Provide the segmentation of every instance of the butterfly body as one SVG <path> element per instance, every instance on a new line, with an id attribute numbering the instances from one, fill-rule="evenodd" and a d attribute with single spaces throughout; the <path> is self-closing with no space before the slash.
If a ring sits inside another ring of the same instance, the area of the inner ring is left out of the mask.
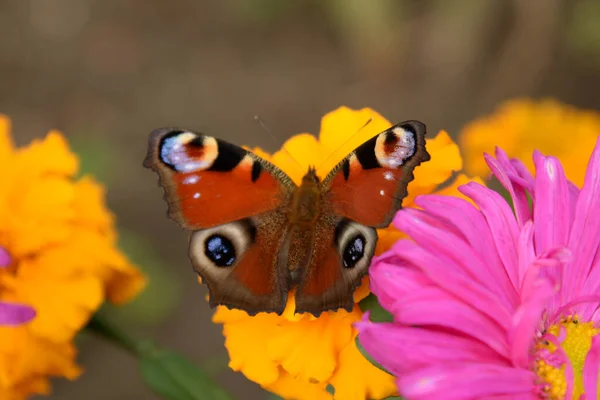
<path id="1" fill-rule="evenodd" d="M 169 214 L 181 227 L 192 231 L 189 253 L 194 268 L 208 287 L 210 304 L 242 309 L 251 314 L 262 312 L 282 313 L 286 305 L 288 292 L 295 288 L 295 312 L 307 312 L 317 315 L 326 310 L 352 309 L 354 291 L 367 271 L 377 240 L 376 228 L 386 227 L 401 204 L 414 168 L 430 158 L 425 149 L 425 126 L 415 121 L 409 121 L 392 127 L 367 141 L 342 160 L 324 179 L 320 179 L 315 168 L 310 167 L 298 186 L 280 169 L 249 151 L 212 137 L 176 128 L 164 128 L 152 132 L 145 165 L 158 173 L 169 205 Z"/>

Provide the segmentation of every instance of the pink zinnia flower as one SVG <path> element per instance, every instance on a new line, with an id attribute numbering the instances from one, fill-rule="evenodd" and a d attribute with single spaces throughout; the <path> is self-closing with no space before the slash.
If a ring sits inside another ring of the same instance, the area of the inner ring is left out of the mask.
<path id="1" fill-rule="evenodd" d="M 406 209 L 399 211 L 394 221 L 396 227 L 410 236 L 413 240 L 400 240 L 392 249 L 375 260 L 370 270 L 371 288 L 384 308 L 393 315 L 395 321 L 388 323 L 372 323 L 366 318 L 358 324 L 360 342 L 373 359 L 397 377 L 398 391 L 408 399 L 598 399 L 598 379 L 600 361 L 600 251 L 600 139 L 589 162 L 584 185 L 581 190 L 567 180 L 560 162 L 555 157 L 546 157 L 537 152 L 533 156 L 536 172 L 535 179 L 519 161 L 509 160 L 504 152 L 497 150 L 495 158 L 485 155 L 486 162 L 495 176 L 511 195 L 514 209 L 497 192 L 473 182 L 458 189 L 478 206 L 460 198 L 433 195 L 417 197 L 416 203 L 422 210 Z"/>
<path id="2" fill-rule="evenodd" d="M 0 301 L 0 326 L 18 325 L 32 320 L 36 315 L 35 311 L 32 307 L 25 305 Z M 4 248 L 0 247 L 0 268 L 4 268 L 10 265 L 11 258 L 8 253 Z"/>

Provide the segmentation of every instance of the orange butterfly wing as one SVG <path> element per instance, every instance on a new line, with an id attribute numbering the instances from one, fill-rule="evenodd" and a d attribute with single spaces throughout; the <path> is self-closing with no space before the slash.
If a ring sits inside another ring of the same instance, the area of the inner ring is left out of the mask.
<path id="1" fill-rule="evenodd" d="M 324 189 L 328 193 L 327 200 L 331 205 L 334 213 L 367 226 L 383 228 L 388 226 L 396 212 L 401 208 L 402 200 L 406 196 L 408 183 L 414 179 L 413 171 L 416 166 L 430 159 L 425 147 L 425 125 L 417 121 L 408 121 L 396 125 L 381 133 L 364 143 L 342 161 L 326 178 L 323 183 Z"/>
<path id="2" fill-rule="evenodd" d="M 413 169 L 430 158 L 425 147 L 425 125 L 416 121 L 408 121 L 394 126 L 365 142 L 338 164 L 323 182 L 324 199 L 323 204 L 324 212 L 317 224 L 315 231 L 315 243 L 311 259 L 300 280 L 296 294 L 296 311 L 317 314 L 323 311 L 341 308 L 351 311 L 353 304 L 353 293 L 368 270 L 377 240 L 376 228 L 383 228 L 388 226 L 397 210 L 401 208 L 402 200 L 406 196 L 408 183 L 414 179 Z"/>
<path id="3" fill-rule="evenodd" d="M 169 207 L 169 214 L 182 228 L 195 231 L 191 236 L 189 253 L 194 268 L 209 289 L 209 302 L 213 307 L 219 304 L 242 309 L 252 314 L 262 311 L 283 312 L 286 303 L 288 288 L 287 264 L 281 249 L 285 244 L 288 228 L 286 212 L 290 197 L 296 186 L 287 175 L 270 163 L 247 150 L 212 137 L 176 128 L 164 128 L 153 131 L 150 137 L 148 154 L 143 164 L 158 173 Z"/>
<path id="4" fill-rule="evenodd" d="M 169 207 L 169 215 L 181 226 L 186 229 L 198 229 L 212 227 L 272 210 L 285 204 L 296 186 L 287 175 L 269 162 L 242 148 L 215 138 L 176 128 L 161 128 L 151 133 L 148 153 L 143 165 L 158 173 Z"/>

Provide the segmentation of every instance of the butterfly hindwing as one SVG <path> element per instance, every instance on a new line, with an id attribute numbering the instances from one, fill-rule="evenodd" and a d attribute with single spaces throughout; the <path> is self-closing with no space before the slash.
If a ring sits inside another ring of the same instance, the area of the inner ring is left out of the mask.
<path id="1" fill-rule="evenodd" d="M 295 300 L 297 312 L 308 312 L 318 316 L 321 312 L 341 308 L 351 312 L 354 304 L 353 293 L 360 284 L 362 278 L 368 271 L 369 264 L 374 252 L 377 239 L 376 229 L 342 218 L 331 215 L 322 215 L 315 227 L 315 237 L 311 260 L 306 266 L 297 288 Z"/>
<path id="2" fill-rule="evenodd" d="M 282 313 L 285 308 L 288 290 L 287 259 L 281 249 L 286 246 L 288 224 L 285 215 L 279 209 L 256 216 L 207 229 L 195 231 L 192 235 L 190 242 L 189 255 L 195 270 L 209 288 L 209 301 L 212 306 L 221 305 L 245 310 L 251 315 L 264 311 Z"/>
<path id="3" fill-rule="evenodd" d="M 188 229 L 197 229 L 213 227 L 275 209 L 285 204 L 296 186 L 291 179 L 275 166 L 251 152 L 216 138 L 176 128 L 161 128 L 151 133 L 148 153 L 144 165 L 158 173 L 169 205 L 169 215 L 182 227 Z"/>

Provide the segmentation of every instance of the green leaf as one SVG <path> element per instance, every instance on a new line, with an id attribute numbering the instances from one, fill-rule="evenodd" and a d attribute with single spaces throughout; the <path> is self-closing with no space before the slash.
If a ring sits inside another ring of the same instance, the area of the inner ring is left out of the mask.
<path id="1" fill-rule="evenodd" d="M 207 374 L 181 355 L 172 351 L 159 349 L 150 343 L 140 347 L 141 356 L 140 361 L 140 368 L 142 376 L 147 385 L 157 394 L 169 400 L 231 400 L 232 398 L 210 378 Z"/>
<path id="2" fill-rule="evenodd" d="M 138 358 L 142 377 L 146 384 L 157 394 L 168 400 L 232 400 L 231 396 L 214 382 L 207 372 L 198 367 L 185 357 L 173 351 L 161 349 L 150 341 L 139 341 L 135 340 L 117 326 L 111 323 L 100 314 L 95 314 L 85 327 L 88 332 L 96 334 L 118 346 Z"/>
<path id="3" fill-rule="evenodd" d="M 386 310 L 380 305 L 375 295 L 371 293 L 361 301 L 360 300 L 359 306 L 363 312 L 370 311 L 370 320 L 374 322 L 393 322 L 393 316 Z"/>

